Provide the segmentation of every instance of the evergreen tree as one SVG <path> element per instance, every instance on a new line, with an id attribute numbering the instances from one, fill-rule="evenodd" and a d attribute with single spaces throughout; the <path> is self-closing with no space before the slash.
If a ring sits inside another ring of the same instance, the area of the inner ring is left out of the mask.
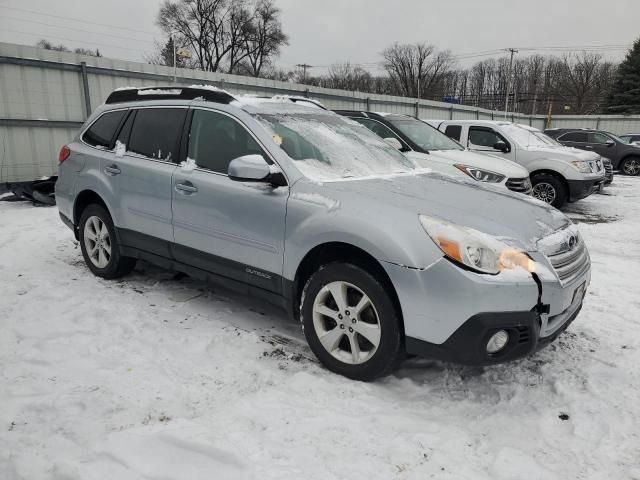
<path id="1" fill-rule="evenodd" d="M 607 107 L 607 113 L 614 114 L 636 114 L 640 113 L 640 39 L 637 39 L 628 53 L 624 61 L 620 64 L 615 81 L 608 96 Z"/>

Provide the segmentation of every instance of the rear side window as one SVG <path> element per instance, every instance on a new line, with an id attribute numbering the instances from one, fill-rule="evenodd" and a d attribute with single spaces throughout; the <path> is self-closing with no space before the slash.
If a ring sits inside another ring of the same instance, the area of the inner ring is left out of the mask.
<path id="1" fill-rule="evenodd" d="M 100 116 L 89 128 L 84 134 L 82 138 L 85 143 L 97 147 L 111 148 L 113 138 L 118 127 L 124 116 L 128 112 L 125 110 L 120 110 L 118 111 L 108 112 Z"/>
<path id="2" fill-rule="evenodd" d="M 188 150 L 188 157 L 194 159 L 198 167 L 227 175 L 229 163 L 236 158 L 252 154 L 260 154 L 269 162 L 261 147 L 241 124 L 230 117 L 223 114 L 205 110 L 194 110 L 191 125 Z"/>
<path id="3" fill-rule="evenodd" d="M 159 159 L 167 161 L 177 161 L 179 142 L 187 109 L 167 108 L 145 108 L 137 111 L 130 137 L 126 150 L 154 159 Z"/>
<path id="4" fill-rule="evenodd" d="M 558 138 L 561 142 L 566 142 L 587 143 L 588 139 L 588 136 L 586 132 L 570 132 Z"/>
<path id="5" fill-rule="evenodd" d="M 461 134 L 462 130 L 462 126 L 460 125 L 447 125 L 444 133 L 449 137 L 457 141 L 460 141 Z"/>

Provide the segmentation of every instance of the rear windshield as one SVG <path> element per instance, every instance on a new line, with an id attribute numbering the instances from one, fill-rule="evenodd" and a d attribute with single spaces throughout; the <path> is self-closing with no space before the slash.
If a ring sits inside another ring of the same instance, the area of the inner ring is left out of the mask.
<path id="1" fill-rule="evenodd" d="M 255 118 L 263 125 L 272 136 L 276 144 L 289 156 L 304 175 L 314 180 L 323 181 L 381 175 L 388 175 L 415 172 L 416 168 L 414 163 L 362 125 L 333 113 L 254 114 Z"/>

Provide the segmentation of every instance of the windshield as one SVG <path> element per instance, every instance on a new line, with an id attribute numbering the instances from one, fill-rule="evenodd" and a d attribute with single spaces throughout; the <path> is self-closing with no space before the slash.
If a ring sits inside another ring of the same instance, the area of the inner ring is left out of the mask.
<path id="1" fill-rule="evenodd" d="M 536 147 L 559 146 L 559 144 L 548 136 L 540 131 L 527 129 L 515 124 L 501 125 L 503 131 L 513 140 L 521 146 L 524 147 L 528 147 L 532 146 Z"/>
<path id="2" fill-rule="evenodd" d="M 465 150 L 462 146 L 435 128 L 422 121 L 409 118 L 388 118 L 388 121 L 392 124 L 422 149 L 426 151 L 435 150 Z"/>
<path id="3" fill-rule="evenodd" d="M 275 142 L 294 162 L 296 166 L 306 177 L 319 181 L 324 181 L 349 178 L 417 172 L 416 167 L 413 162 L 371 132 L 364 126 L 340 116 L 328 113 L 296 113 L 282 114 L 254 114 L 255 118 L 263 125 L 272 136 Z"/>

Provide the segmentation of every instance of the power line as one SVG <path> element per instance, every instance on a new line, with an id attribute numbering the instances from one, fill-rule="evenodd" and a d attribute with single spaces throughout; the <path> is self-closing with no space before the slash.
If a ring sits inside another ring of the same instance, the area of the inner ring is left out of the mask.
<path id="1" fill-rule="evenodd" d="M 44 35 L 47 38 L 53 38 L 57 40 L 62 40 L 75 43 L 76 44 L 84 42 L 83 47 L 87 45 L 95 45 L 99 47 L 115 48 L 129 51 L 133 51 L 144 54 L 149 53 L 145 51 L 125 46 L 121 46 L 113 44 L 102 43 L 98 42 L 90 42 L 52 35 L 46 34 L 48 35 Z M 35 38 L 43 39 L 43 35 L 39 34 L 36 34 L 29 32 L 14 30 L 6 28 L 2 31 L 16 33 L 24 35 L 29 35 Z"/>
<path id="2" fill-rule="evenodd" d="M 63 16 L 47 13 L 40 12 L 32 10 L 24 9 L 16 7 L 11 7 L 0 3 L 0 8 L 4 8 L 12 10 L 24 12 L 37 15 L 65 20 L 80 22 L 84 24 L 90 24 L 129 31 L 137 33 L 141 33 L 150 35 L 154 36 L 158 34 L 157 33 L 131 28 L 121 26 L 117 25 L 107 24 L 95 22 L 75 17 Z"/>
<path id="3" fill-rule="evenodd" d="M 139 39 L 131 37 L 127 37 L 120 35 L 116 35 L 112 34 L 81 29 L 73 27 L 54 25 L 49 23 L 36 21 L 36 20 L 23 19 L 15 17 L 7 16 L 2 17 L 8 19 L 31 23 L 49 26 L 53 28 L 63 28 L 66 30 L 73 30 L 81 32 L 112 37 L 121 39 L 126 40 L 130 40 L 138 42 L 142 42 L 151 44 L 155 44 L 155 42 L 148 40 Z"/>

